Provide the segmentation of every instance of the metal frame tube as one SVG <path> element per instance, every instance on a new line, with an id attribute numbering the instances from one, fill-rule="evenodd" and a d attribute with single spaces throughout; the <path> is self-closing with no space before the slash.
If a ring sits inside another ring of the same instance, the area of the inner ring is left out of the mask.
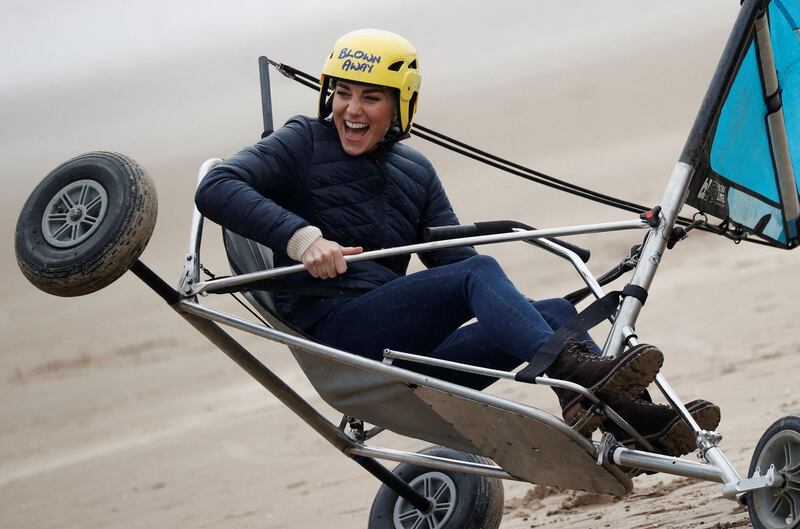
<path id="1" fill-rule="evenodd" d="M 747 51 L 756 18 L 766 3 L 764 0 L 743 0 L 741 8 L 725 46 L 720 59 L 679 160 L 690 166 L 697 167 L 704 148 L 742 59 Z"/>
<path id="2" fill-rule="evenodd" d="M 155 292 L 172 307 L 181 301 L 181 297 L 179 293 L 170 286 L 141 261 L 137 259 L 129 270 L 133 273 Z"/>
<path id="3" fill-rule="evenodd" d="M 179 304 L 174 306 L 176 311 L 264 387 L 319 434 L 337 449 L 347 455 L 422 512 L 428 512 L 431 507 L 430 501 L 412 488 L 406 483 L 376 461 L 361 455 L 351 454 L 350 449 L 357 444 L 306 401 L 234 339 L 211 320 L 185 312 Z"/>
<path id="4" fill-rule="evenodd" d="M 741 480 L 741 477 L 719 447 L 707 441 L 701 442 L 701 454 L 704 459 L 717 468 L 724 483 L 735 483 Z"/>
<path id="5" fill-rule="evenodd" d="M 659 373 L 654 381 L 670 404 L 677 412 L 693 433 L 703 458 L 716 468 L 722 481 L 727 484 L 736 483 L 742 479 L 731 463 L 724 454 L 716 445 L 713 436 L 701 429 L 665 377 Z M 634 336 L 631 340 L 632 345 L 638 345 L 638 341 Z M 628 333 L 633 333 L 629 328 Z"/>
<path id="6" fill-rule="evenodd" d="M 195 205 L 193 211 L 190 229 L 188 252 L 189 255 L 198 256 L 200 252 L 200 248 L 202 240 L 202 235 L 203 217 Z M 196 188 L 198 187 L 206 175 L 213 167 L 222 162 L 222 159 L 217 158 L 213 158 L 205 161 L 199 168 Z"/>
<path id="7" fill-rule="evenodd" d="M 344 452 L 355 443 L 282 380 L 214 322 L 185 310 L 185 302 L 181 302 L 174 307 L 179 314 L 251 376 L 318 433 L 340 451 Z"/>
<path id="8" fill-rule="evenodd" d="M 489 244 L 559 236 L 607 232 L 647 228 L 647 224 L 640 219 L 557 228 L 533 230 L 446 240 L 415 244 L 380 250 L 372 251 L 345 257 L 346 262 L 356 262 L 421 252 L 431 251 L 460 246 Z M 197 283 L 190 289 L 185 292 L 188 297 L 228 287 L 241 285 L 257 281 L 305 271 L 304 265 L 299 264 L 265 271 L 239 275 L 233 277 L 218 279 Z"/>
<path id="9" fill-rule="evenodd" d="M 183 272 L 178 287 L 180 291 L 186 293 L 186 287 L 199 282 L 200 276 L 200 262 L 199 258 L 202 239 L 203 224 L 204 218 L 198 210 L 194 205 L 190 229 L 188 251 L 185 259 Z M 217 158 L 213 158 L 205 161 L 201 166 L 198 172 L 197 187 L 209 171 L 224 160 Z"/>
<path id="10" fill-rule="evenodd" d="M 756 20 L 766 3 L 762 0 L 745 0 L 733 28 L 679 160 L 673 170 L 662 198 L 660 218 L 643 246 L 640 259 L 630 283 L 645 289 L 649 288 L 660 263 L 676 219 L 685 202 L 691 180 L 739 66 L 750 43 Z M 611 355 L 619 353 L 625 345 L 626 341 L 635 339 L 634 328 L 643 304 L 636 298 L 626 296 L 621 303 L 603 352 Z M 717 468 L 720 476 L 727 483 L 739 481 L 739 476 L 722 452 L 706 438 L 698 436 L 705 458 Z M 696 433 L 700 433 L 700 429 L 663 376 L 659 375 L 656 381 L 662 391 Z"/>
<path id="11" fill-rule="evenodd" d="M 178 303 L 177 308 L 181 311 L 272 340 L 345 365 L 358 368 L 368 372 L 394 377 L 402 374 L 403 381 L 421 385 L 477 401 L 490 406 L 497 406 L 530 417 L 559 430 L 570 437 L 572 441 L 585 448 L 591 454 L 594 450 L 593 445 L 584 437 L 570 428 L 564 428 L 565 423 L 548 413 L 533 407 L 410 371 L 388 365 L 286 333 L 260 325 L 185 300 Z"/>
<path id="12" fill-rule="evenodd" d="M 674 168 L 661 201 L 661 211 L 657 226 L 652 229 L 643 246 L 640 258 L 630 283 L 648 290 L 663 256 L 676 219 L 685 202 L 694 168 L 679 161 Z M 624 346 L 627 338 L 623 331 L 626 327 L 635 328 L 635 323 L 643 305 L 638 299 L 631 296 L 624 298 L 621 304 L 604 349 L 604 353 L 614 355 L 618 354 Z"/>
<path id="13" fill-rule="evenodd" d="M 400 495 L 424 512 L 429 505 L 427 500 L 370 457 L 408 463 L 430 468 L 456 471 L 504 479 L 518 479 L 496 466 L 478 464 L 375 447 L 368 447 L 353 440 L 320 413 L 219 326 L 218 322 L 349 365 L 364 368 L 368 371 L 386 374 L 397 374 L 397 368 L 366 359 L 206 308 L 196 303 L 183 300 L 171 305 L 178 313 L 312 428 L 341 452 L 353 459 Z M 411 381 L 480 401 L 488 405 L 499 405 L 516 412 L 535 416 L 539 421 L 564 426 L 561 421 L 535 408 L 404 370 L 404 377 Z M 617 464 L 716 481 L 719 475 L 707 470 L 705 466 L 638 451 L 628 458 L 617 456 L 613 461 Z M 140 261 L 132 269 L 146 284 L 158 292 L 169 302 L 174 302 L 180 296 Z M 573 441 L 586 447 L 590 453 L 597 450 L 596 446 L 575 432 Z M 540 383 L 548 385 L 572 384 L 543 378 Z M 710 458 L 716 459 L 721 453 Z"/>
<path id="14" fill-rule="evenodd" d="M 401 360 L 421 364 L 491 377 L 512 380 L 516 380 L 516 374 L 512 372 L 497 370 L 419 355 L 397 351 L 389 349 L 384 349 L 384 358 Z M 566 389 L 582 395 L 595 403 L 601 402 L 593 393 L 583 386 L 564 380 L 551 378 L 544 376 L 535 377 L 535 384 Z"/>
<path id="15" fill-rule="evenodd" d="M 352 455 L 351 458 L 359 464 L 374 476 L 410 503 L 423 514 L 427 514 L 432 510 L 433 506 L 432 502 L 415 490 L 407 483 L 391 471 L 379 463 L 374 459 L 359 455 Z"/>
<path id="16" fill-rule="evenodd" d="M 401 451 L 391 449 L 372 447 L 363 445 L 354 447 L 348 450 L 352 454 L 367 456 L 379 459 L 411 464 L 423 467 L 447 471 L 454 471 L 495 478 L 521 481 L 498 466 L 455 460 L 424 454 Z"/>
<path id="17" fill-rule="evenodd" d="M 569 249 L 562 246 L 557 243 L 545 238 L 541 238 L 534 241 L 525 241 L 531 244 L 536 245 L 558 255 L 567 260 L 573 265 L 579 275 L 589 288 L 594 296 L 598 299 L 604 296 L 604 291 L 596 279 L 591 273 L 586 265 L 583 261 L 576 253 Z"/>
<path id="18" fill-rule="evenodd" d="M 651 453 L 619 447 L 610 452 L 611 460 L 618 465 L 640 469 L 667 473 L 675 475 L 720 483 L 724 482 L 719 470 L 708 464 L 694 462 Z"/>
<path id="19" fill-rule="evenodd" d="M 700 438 L 703 431 L 696 422 L 674 390 L 663 375 L 660 372 L 656 377 L 655 381 L 662 393 L 670 404 L 678 413 L 683 420 L 690 428 L 696 439 Z M 639 345 L 638 339 L 633 331 L 630 327 L 626 327 L 625 331 L 631 346 Z"/>
<path id="20" fill-rule="evenodd" d="M 385 349 L 384 358 L 401 360 L 448 369 L 502 379 L 511 380 L 516 380 L 516 373 L 491 369 L 445 360 Z M 642 446 L 653 451 L 652 445 L 645 439 L 626 421 L 611 408 L 603 404 L 593 393 L 583 386 L 564 380 L 541 376 L 535 378 L 535 384 L 566 389 L 582 395 L 594 403 L 601 405 L 607 415 L 630 435 Z"/>
<path id="21" fill-rule="evenodd" d="M 325 418 L 213 322 L 216 321 L 349 365 L 377 373 L 396 375 L 399 368 L 390 366 L 261 326 L 203 307 L 199 304 L 182 301 L 175 308 L 194 326 L 210 339 L 293 411 L 342 452 L 348 455 L 368 455 L 442 469 L 444 464 L 455 465 L 452 469 L 468 473 L 477 473 L 507 479 L 506 475 L 501 475 L 492 467 L 482 468 L 445 460 L 437 462 L 420 458 L 415 455 L 399 452 L 360 445 L 349 438 Z M 646 470 L 655 470 L 678 475 L 714 481 L 721 481 L 720 475 L 726 474 L 707 465 L 649 453 L 617 448 L 631 457 L 615 456 L 613 461 L 618 464 Z M 535 408 L 405 370 L 402 376 L 409 381 L 477 400 L 488 405 L 496 405 L 525 414 L 533 415 L 541 422 L 563 426 L 563 422 Z M 585 446 L 591 452 L 596 450 L 595 445 L 573 430 L 569 429 L 575 442 Z M 710 460 L 714 463 L 723 455 L 718 450 Z M 729 479 L 726 475 L 726 481 L 738 482 L 738 477 Z M 544 379 L 542 383 L 547 384 L 548 380 Z"/>
<path id="22" fill-rule="evenodd" d="M 262 137 L 265 137 L 274 131 L 271 97 L 271 88 L 269 74 L 269 59 L 264 56 L 260 56 L 258 60 L 259 68 L 262 109 L 263 130 Z"/>
<path id="23" fill-rule="evenodd" d="M 384 349 L 384 358 L 402 360 L 410 362 L 438 367 L 500 379 L 515 380 L 515 372 L 504 371 L 486 368 L 445 360 L 392 350 L 390 349 Z"/>

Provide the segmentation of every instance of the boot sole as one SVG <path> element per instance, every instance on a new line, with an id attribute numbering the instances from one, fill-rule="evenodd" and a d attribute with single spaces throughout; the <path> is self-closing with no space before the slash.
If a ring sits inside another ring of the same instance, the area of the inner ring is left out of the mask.
<path id="1" fill-rule="evenodd" d="M 653 435 L 646 438 L 660 453 L 670 456 L 677 457 L 694 452 L 697 448 L 697 443 L 694 436 L 687 425 L 677 417 L 665 427 L 660 434 Z M 714 430 L 719 424 L 721 417 L 720 408 L 712 403 L 706 402 L 692 407 L 686 407 L 690 414 L 702 430 Z"/>
<path id="2" fill-rule="evenodd" d="M 593 386 L 589 389 L 602 398 L 625 399 L 639 394 L 646 389 L 655 378 L 663 364 L 663 355 L 660 350 L 650 345 L 642 344 L 633 348 L 627 353 L 631 358 L 628 362 L 621 364 L 604 379 Z"/>
<path id="3" fill-rule="evenodd" d="M 588 389 L 602 399 L 606 398 L 623 399 L 632 397 L 641 393 L 655 378 L 663 363 L 663 354 L 656 347 L 645 344 L 641 344 L 624 353 L 631 357 L 628 361 L 620 364 L 602 380 Z M 600 427 L 605 417 L 591 411 L 592 402 L 580 395 L 564 408 L 563 415 L 567 423 L 574 427 L 579 424 L 577 431 L 583 435 L 587 436 Z M 585 420 L 587 414 L 593 415 Z"/>

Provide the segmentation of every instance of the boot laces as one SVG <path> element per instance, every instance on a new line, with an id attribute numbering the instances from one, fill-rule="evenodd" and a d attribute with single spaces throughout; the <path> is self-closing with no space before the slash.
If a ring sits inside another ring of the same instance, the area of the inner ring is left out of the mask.
<path id="1" fill-rule="evenodd" d="M 579 361 L 587 361 L 594 362 L 606 360 L 590 349 L 590 348 L 587 342 L 580 341 L 572 339 L 567 342 L 566 348 L 568 353 L 576 356 Z"/>

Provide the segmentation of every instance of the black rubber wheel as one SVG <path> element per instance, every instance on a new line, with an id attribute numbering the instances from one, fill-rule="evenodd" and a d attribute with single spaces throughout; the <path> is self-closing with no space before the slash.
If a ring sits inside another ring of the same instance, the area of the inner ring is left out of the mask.
<path id="1" fill-rule="evenodd" d="M 154 229 L 157 213 L 157 197 L 153 181 L 135 161 L 124 155 L 108 152 L 91 152 L 69 160 L 52 171 L 34 190 L 24 205 L 16 227 L 15 246 L 17 261 L 24 275 L 39 289 L 58 296 L 76 296 L 91 293 L 107 286 L 127 271 L 144 250 Z"/>
<path id="2" fill-rule="evenodd" d="M 434 510 L 427 515 L 423 514 L 385 485 L 381 486 L 374 500 L 369 518 L 368 529 L 496 529 L 500 524 L 503 513 L 503 487 L 500 479 L 448 471 L 435 470 L 404 463 L 396 467 L 393 472 L 416 490 L 434 502 Z M 442 447 L 432 447 L 419 452 L 424 454 L 482 464 L 492 464 L 488 459 Z"/>
<path id="3" fill-rule="evenodd" d="M 757 469 L 762 476 L 769 470 L 770 466 L 774 466 L 776 473 L 785 479 L 782 488 L 757 490 L 748 493 L 747 502 L 751 523 L 755 529 L 792 529 L 800 527 L 800 412 L 782 418 L 771 425 L 762 436 L 757 445 L 750 466 L 748 475 L 752 477 Z"/>

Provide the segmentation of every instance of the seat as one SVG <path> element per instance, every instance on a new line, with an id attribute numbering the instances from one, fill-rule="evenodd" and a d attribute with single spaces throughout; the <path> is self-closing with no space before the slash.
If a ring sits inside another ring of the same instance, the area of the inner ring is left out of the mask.
<path id="1" fill-rule="evenodd" d="M 291 351 L 304 373 L 321 397 L 337 411 L 410 437 L 490 458 L 511 475 L 532 483 L 623 496 L 632 490 L 631 480 L 617 467 L 609 464 L 596 465 L 594 446 L 559 419 L 543 411 L 469 389 L 444 383 L 450 391 L 420 383 L 429 379 L 400 368 L 390 369 L 391 374 L 374 373 L 290 346 Z M 223 228 L 223 239 L 231 268 L 234 274 L 250 273 L 273 268 L 272 250 Z M 271 293 L 261 290 L 250 290 L 243 294 L 270 326 L 279 331 L 312 340 L 279 317 Z"/>

